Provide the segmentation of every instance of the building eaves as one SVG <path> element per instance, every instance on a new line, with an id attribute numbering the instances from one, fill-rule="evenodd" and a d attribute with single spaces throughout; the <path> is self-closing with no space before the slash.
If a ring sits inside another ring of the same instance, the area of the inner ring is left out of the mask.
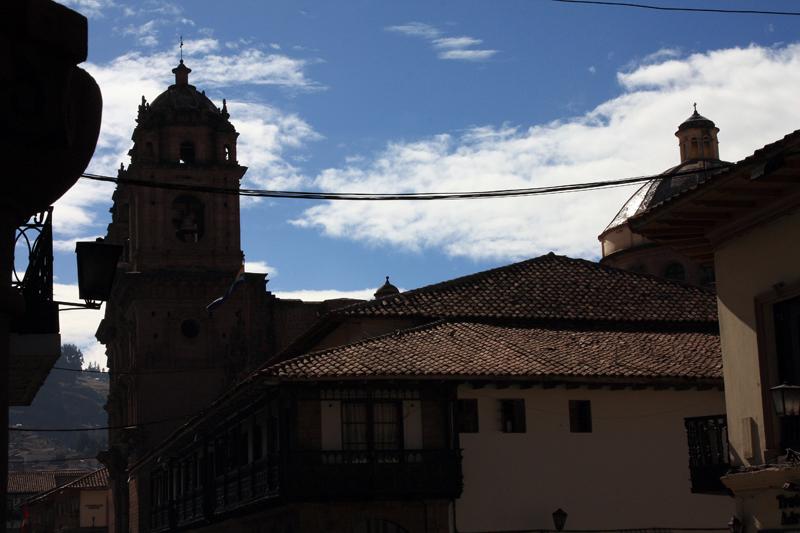
<path id="1" fill-rule="evenodd" d="M 718 335 L 706 332 L 654 332 L 635 329 L 609 331 L 601 329 L 569 328 L 557 329 L 504 326 L 480 323 L 440 322 L 302 356 L 262 370 L 262 375 L 276 378 L 280 381 L 310 380 L 389 379 L 405 378 L 474 380 L 499 378 L 510 379 L 578 378 L 623 380 L 634 379 L 640 383 L 649 379 L 721 380 L 722 367 Z"/>

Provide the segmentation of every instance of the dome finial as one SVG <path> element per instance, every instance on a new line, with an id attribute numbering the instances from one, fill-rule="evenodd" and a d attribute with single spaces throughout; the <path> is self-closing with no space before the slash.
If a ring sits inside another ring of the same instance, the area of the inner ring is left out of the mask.
<path id="1" fill-rule="evenodd" d="M 697 103 L 695 103 L 697 102 L 693 103 L 694 112 L 696 115 L 697 111 Z"/>
<path id="2" fill-rule="evenodd" d="M 179 44 L 180 52 L 180 63 L 183 63 L 183 44 L 184 46 L 182 35 L 180 37 L 180 46 Z"/>
<path id="3" fill-rule="evenodd" d="M 386 280 L 383 286 L 377 289 L 377 290 L 374 294 L 375 299 L 398 294 L 400 292 L 398 288 L 390 283 L 388 274 L 385 278 Z"/>

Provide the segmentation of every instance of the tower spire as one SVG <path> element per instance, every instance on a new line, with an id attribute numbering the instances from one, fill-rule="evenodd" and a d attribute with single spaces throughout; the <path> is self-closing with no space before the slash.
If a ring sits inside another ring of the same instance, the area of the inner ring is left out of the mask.
<path id="1" fill-rule="evenodd" d="M 182 35 L 180 37 L 180 46 L 179 44 L 180 52 L 180 61 L 182 64 L 183 60 L 183 44 L 184 46 Z"/>

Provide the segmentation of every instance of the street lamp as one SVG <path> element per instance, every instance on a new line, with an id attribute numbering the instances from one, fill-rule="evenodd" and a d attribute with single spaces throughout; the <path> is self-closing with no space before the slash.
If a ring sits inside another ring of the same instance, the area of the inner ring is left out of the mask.
<path id="1" fill-rule="evenodd" d="M 552 513 L 553 521 L 556 531 L 562 531 L 565 525 L 568 514 L 563 510 L 563 509 L 559 508 Z"/>
<path id="2" fill-rule="evenodd" d="M 783 384 L 770 389 L 776 414 L 780 417 L 800 415 L 800 386 L 794 385 Z"/>
<path id="3" fill-rule="evenodd" d="M 76 242 L 76 250 L 78 270 L 79 298 L 87 302 L 104 301 L 108 300 L 116 271 L 118 261 L 122 251 L 122 246 L 106 243 L 99 237 L 96 241 Z"/>

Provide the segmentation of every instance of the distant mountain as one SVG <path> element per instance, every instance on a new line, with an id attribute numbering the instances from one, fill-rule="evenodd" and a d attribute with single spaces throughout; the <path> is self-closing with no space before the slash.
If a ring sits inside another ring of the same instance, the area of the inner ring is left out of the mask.
<path id="1" fill-rule="evenodd" d="M 31 406 L 9 408 L 10 427 L 67 428 L 87 428 L 107 425 L 107 414 L 103 408 L 107 398 L 109 383 L 107 374 L 103 373 L 79 371 L 83 359 L 79 349 L 72 345 L 63 345 L 62 355 L 38 392 Z M 11 431 L 9 437 L 9 468 L 15 470 L 74 468 L 84 466 L 93 467 L 99 464 L 93 460 L 73 460 L 61 462 L 64 458 L 93 457 L 107 446 L 107 430 L 56 433 L 52 432 L 25 432 Z M 56 368 L 69 368 L 72 370 L 60 370 Z"/>

